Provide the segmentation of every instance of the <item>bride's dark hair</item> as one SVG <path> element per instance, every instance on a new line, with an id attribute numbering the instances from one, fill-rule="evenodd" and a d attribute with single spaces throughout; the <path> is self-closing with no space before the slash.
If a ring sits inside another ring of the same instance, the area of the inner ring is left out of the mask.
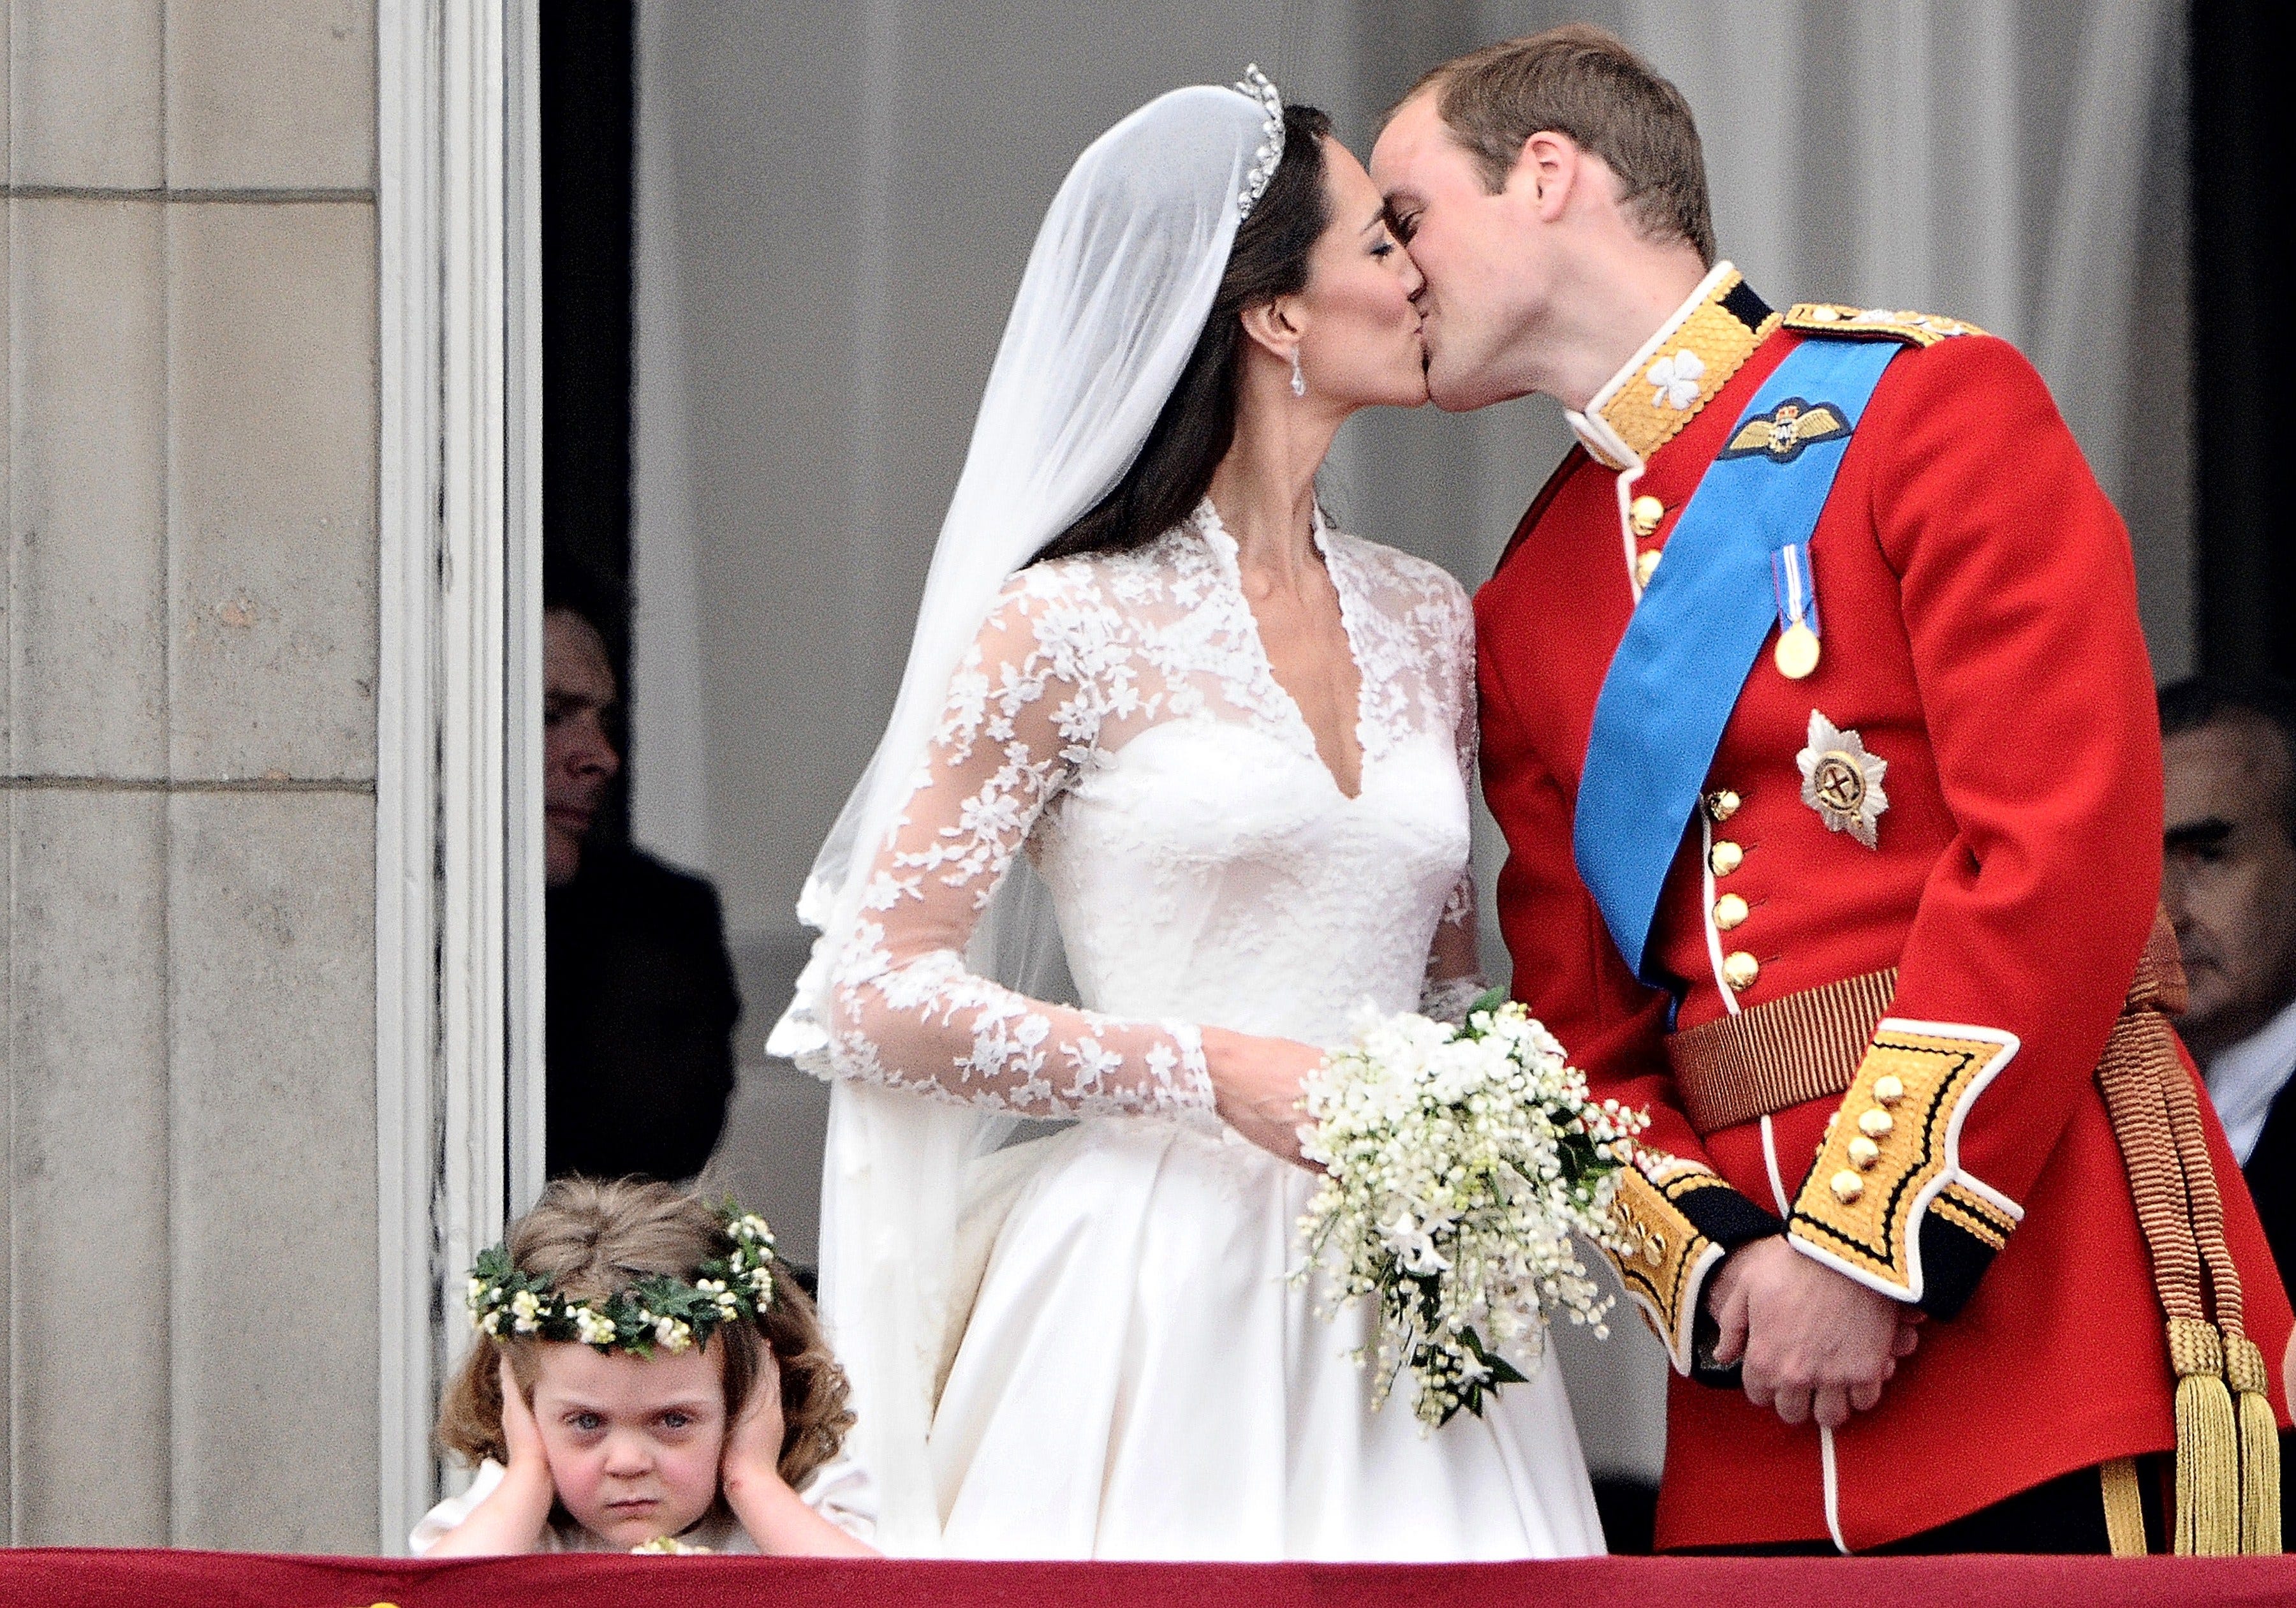
<path id="1" fill-rule="evenodd" d="M 1238 230 L 1204 330 L 1136 460 L 1111 491 L 1037 554 L 1032 562 L 1083 554 L 1128 551 L 1144 546 L 1185 519 L 1201 501 L 1234 440 L 1242 350 L 1246 339 L 1239 316 L 1243 311 L 1305 289 L 1311 250 L 1329 223 L 1324 142 L 1332 128 L 1327 115 L 1310 105 L 1285 106 L 1283 154 L 1268 185 Z"/>

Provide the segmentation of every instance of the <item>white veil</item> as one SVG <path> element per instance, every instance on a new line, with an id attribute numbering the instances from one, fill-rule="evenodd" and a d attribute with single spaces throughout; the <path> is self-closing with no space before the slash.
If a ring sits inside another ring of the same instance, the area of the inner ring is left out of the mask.
<path id="1" fill-rule="evenodd" d="M 820 850 L 797 911 L 821 936 L 767 1048 L 828 1077 L 827 996 L 831 959 L 842 948 L 874 855 L 914 783 L 958 664 L 1008 577 L 1114 487 L 1136 457 L 1202 331 L 1239 225 L 1281 158 L 1280 101 L 1253 69 L 1250 92 L 1197 86 L 1165 94 L 1117 124 L 1079 156 L 1042 223 L 983 397 L 965 464 L 939 538 L 897 704 L 878 749 Z M 840 1079 L 834 1080 L 823 1184 L 822 1297 L 834 1345 L 855 1384 L 853 1449 L 880 1486 L 879 1543 L 896 1554 L 936 1551 L 941 1522 L 925 1445 L 957 1300 L 970 1293 L 955 1272 L 956 1227 L 967 1162 L 1004 1138 L 1011 1125 L 965 1107 Z M 1062 956 L 1049 897 L 1021 857 L 972 942 L 972 964 L 1024 991 L 1043 993 Z"/>

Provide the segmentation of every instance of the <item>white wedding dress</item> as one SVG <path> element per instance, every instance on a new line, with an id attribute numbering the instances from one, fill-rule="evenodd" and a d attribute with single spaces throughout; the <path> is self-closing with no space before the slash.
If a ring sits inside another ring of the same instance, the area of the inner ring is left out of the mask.
<path id="1" fill-rule="evenodd" d="M 1208 500 L 1191 521 L 1136 554 L 1067 559 L 1023 570 L 1007 585 L 962 667 L 906 802 L 869 875 L 862 914 L 832 972 L 829 1056 L 837 1075 L 1024 1116 L 1078 1118 L 1074 1127 L 984 1158 L 971 1231 L 986 1257 L 930 1426 L 944 1551 L 973 1556 L 1447 1560 L 1597 1553 L 1602 1537 L 1563 1384 L 1551 1362 L 1488 1411 L 1423 1435 L 1404 1384 L 1374 1413 L 1368 1377 L 1347 1356 L 1367 1332 L 1360 1309 L 1327 1322 L 1288 1276 L 1313 1177 L 1242 1141 L 1214 1116 L 1198 1023 L 1331 1046 L 1357 1006 L 1456 1012 L 1475 991 L 1472 886 L 1466 874 L 1473 719 L 1472 618 L 1457 583 L 1429 563 L 1317 526 L 1360 678 L 1361 791 L 1343 795 L 1264 653 L 1226 534 Z M 1083 1010 L 1026 998 L 967 970 L 966 942 L 1015 854 L 1025 848 L 1052 892 Z"/>

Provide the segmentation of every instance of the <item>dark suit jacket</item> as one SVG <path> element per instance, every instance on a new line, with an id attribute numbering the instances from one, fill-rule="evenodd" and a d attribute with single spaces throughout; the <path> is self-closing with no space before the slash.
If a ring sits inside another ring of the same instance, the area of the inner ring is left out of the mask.
<path id="1" fill-rule="evenodd" d="M 706 1163 L 722 1130 L 734 1074 L 733 1031 L 741 1009 L 717 895 L 708 882 L 671 869 L 633 849 L 591 846 L 574 881 L 547 895 L 547 1171 L 603 1177 L 642 1174 L 669 1181 L 691 1177 Z"/>
<path id="2" fill-rule="evenodd" d="M 2243 1169 L 2284 1286 L 2296 1291 L 2296 1078 L 2290 1079 L 2276 1098 L 2258 1143 Z"/>

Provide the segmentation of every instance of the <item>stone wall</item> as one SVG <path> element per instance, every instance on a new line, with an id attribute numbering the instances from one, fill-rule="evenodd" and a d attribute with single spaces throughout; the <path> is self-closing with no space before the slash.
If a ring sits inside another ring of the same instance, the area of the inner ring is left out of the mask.
<path id="1" fill-rule="evenodd" d="M 0 1126 L 7 1158 L 0 1205 L 6 1541 L 368 1550 L 376 1543 L 373 875 L 376 511 L 375 59 L 373 0 L 0 0 L 0 160 L 4 162 L 6 588 L 4 597 L 6 810 Z"/>

